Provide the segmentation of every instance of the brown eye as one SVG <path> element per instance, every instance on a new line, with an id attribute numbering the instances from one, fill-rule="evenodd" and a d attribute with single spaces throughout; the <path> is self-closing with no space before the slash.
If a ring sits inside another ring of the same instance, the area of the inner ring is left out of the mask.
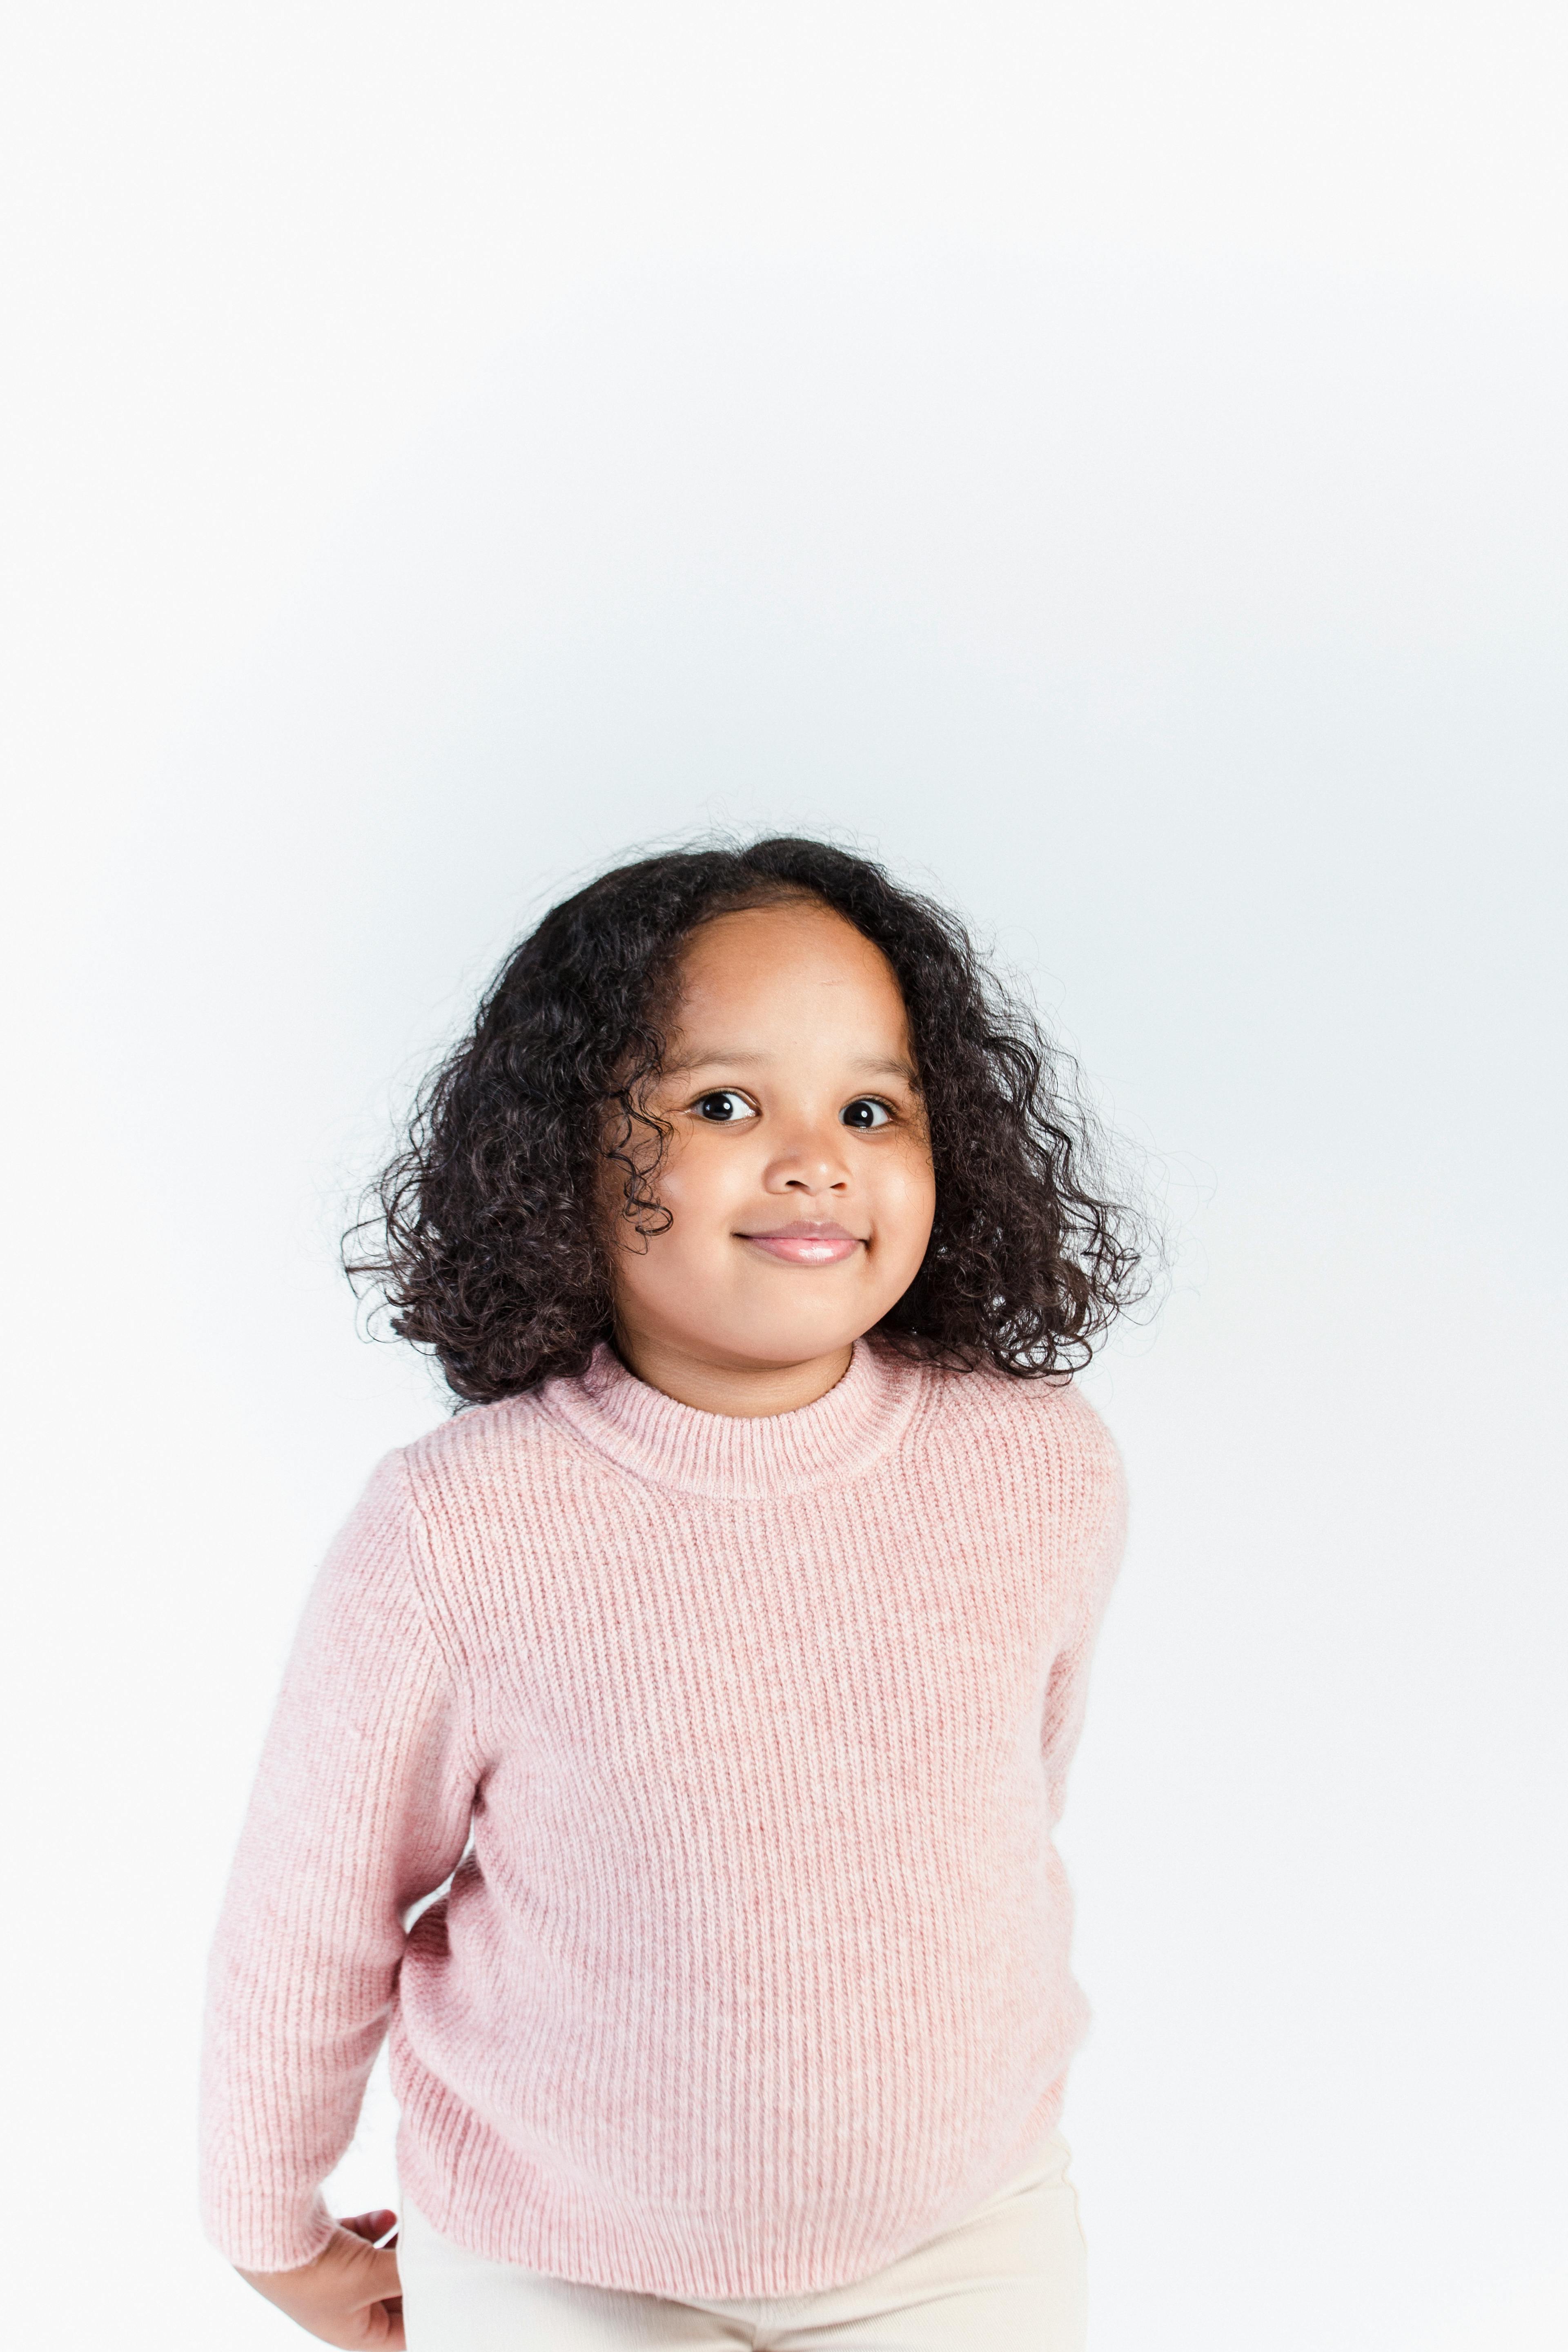
<path id="1" fill-rule="evenodd" d="M 693 1107 L 698 1117 L 710 1123 L 732 1123 L 756 1117 L 756 1111 L 743 1097 L 731 1089 L 712 1091 L 699 1098 Z"/>
<path id="2" fill-rule="evenodd" d="M 872 1129 L 889 1123 L 892 1116 L 890 1108 L 878 1097 L 858 1097 L 844 1107 L 839 1115 L 842 1124 L 860 1129 Z"/>

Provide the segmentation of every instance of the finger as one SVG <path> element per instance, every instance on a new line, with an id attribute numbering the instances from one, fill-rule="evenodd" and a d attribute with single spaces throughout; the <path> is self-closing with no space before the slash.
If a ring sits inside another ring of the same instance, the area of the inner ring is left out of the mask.
<path id="1" fill-rule="evenodd" d="M 363 2341 L 380 2343 L 378 2307 L 384 2302 L 399 2298 L 402 2291 L 396 2255 L 390 2248 L 378 2249 L 342 2224 L 334 2243 L 338 2249 L 337 2291 L 343 2296 L 346 2307 L 359 2313 L 367 2330 Z"/>
<path id="2" fill-rule="evenodd" d="M 364 2326 L 363 2344 L 376 2347 L 376 2352 L 406 2352 L 406 2340 L 401 2305 L 394 2306 L 384 2304 L 372 2305 L 363 2315 Z"/>
<path id="3" fill-rule="evenodd" d="M 395 2300 L 401 2296 L 401 2283 L 395 2253 L 389 2249 L 369 2251 L 356 2284 L 357 2292 L 365 2303 Z"/>
<path id="4" fill-rule="evenodd" d="M 395 2224 L 398 2216 L 389 2209 L 378 2209 L 366 2213 L 340 2219 L 338 2226 L 358 2237 L 371 2241 L 383 2236 Z"/>

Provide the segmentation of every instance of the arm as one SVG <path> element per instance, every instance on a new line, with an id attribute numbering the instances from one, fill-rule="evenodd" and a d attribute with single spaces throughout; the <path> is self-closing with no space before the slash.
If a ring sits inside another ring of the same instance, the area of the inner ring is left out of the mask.
<path id="1" fill-rule="evenodd" d="M 368 2074 L 389 2020 L 405 1940 L 401 1914 L 451 1874 L 468 1840 L 473 1789 L 452 1676 L 423 1606 L 424 1532 L 405 1461 L 395 1453 L 380 1462 L 322 1563 L 293 1642 L 230 1877 L 210 1962 L 202 2085 L 202 2207 L 209 2240 L 247 2274 L 293 2271 L 330 2253 L 339 2240 L 320 2188 L 352 2140 Z"/>

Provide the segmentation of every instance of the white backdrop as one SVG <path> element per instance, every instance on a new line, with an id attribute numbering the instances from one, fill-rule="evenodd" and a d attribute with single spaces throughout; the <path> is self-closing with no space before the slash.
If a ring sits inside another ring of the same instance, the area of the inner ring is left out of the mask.
<path id="1" fill-rule="evenodd" d="M 8 764 L 14 1580 L 11 2010 L 5 2306 L 16 2343 L 194 2352 L 300 2341 L 202 2244 L 194 2215 L 194 2063 L 204 1955 L 282 1654 L 314 1564 L 376 1458 L 445 1410 L 418 1361 L 362 1341 L 334 1244 L 400 1103 L 530 918 L 604 859 L 716 824 L 831 829 L 960 905 L 1025 974 L 1149 1162 L 1179 1244 L 1168 1304 L 1089 1376 L 1129 1459 L 1136 1512 L 1065 1825 L 1093 2025 L 1065 2115 L 1093 2253 L 1095 2352 L 1531 2352 L 1568 2342 L 1563 2099 L 1561 1060 L 1564 698 L 1565 19 L 1546 5 L 329 5 L 54 7 L 13 31 L 5 72 Z M 394 2195 L 381 2086 L 338 2185 L 344 2209 Z"/>

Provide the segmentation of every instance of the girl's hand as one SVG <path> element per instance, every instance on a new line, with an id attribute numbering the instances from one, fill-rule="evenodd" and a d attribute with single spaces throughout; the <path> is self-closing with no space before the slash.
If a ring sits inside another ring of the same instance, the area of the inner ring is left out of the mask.
<path id="1" fill-rule="evenodd" d="M 373 2242 L 394 2227 L 397 2217 L 387 2210 L 340 2220 L 332 2240 L 311 2263 L 291 2271 L 268 2273 L 239 2272 L 251 2285 L 321 2341 L 350 2352 L 369 2347 L 383 2347 L 383 2352 L 401 2352 L 405 2344 L 398 2270 L 392 2246 L 378 2250 Z"/>

